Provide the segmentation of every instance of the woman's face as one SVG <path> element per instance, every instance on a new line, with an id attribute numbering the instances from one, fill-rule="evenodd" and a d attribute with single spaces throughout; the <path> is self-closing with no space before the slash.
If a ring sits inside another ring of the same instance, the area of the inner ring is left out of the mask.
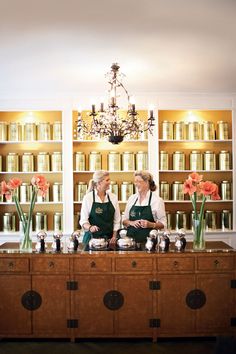
<path id="1" fill-rule="evenodd" d="M 105 178 L 101 181 L 99 182 L 97 186 L 98 188 L 98 190 L 106 192 L 104 191 L 107 191 L 110 187 L 110 176 L 108 175 L 109 176 L 105 176 Z"/>
<path id="2" fill-rule="evenodd" d="M 141 193 L 149 190 L 149 185 L 148 181 L 144 181 L 141 176 L 135 176 L 134 181 L 134 182 L 137 192 Z"/>

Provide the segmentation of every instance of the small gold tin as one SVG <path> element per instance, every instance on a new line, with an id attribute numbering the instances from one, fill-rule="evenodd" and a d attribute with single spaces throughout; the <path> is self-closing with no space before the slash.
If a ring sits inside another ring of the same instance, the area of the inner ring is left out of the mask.
<path id="1" fill-rule="evenodd" d="M 183 152 L 179 151 L 175 151 L 173 154 L 173 170 L 185 170 L 185 154 Z"/>
<path id="2" fill-rule="evenodd" d="M 222 210 L 221 215 L 221 225 L 222 231 L 224 231 L 231 230 L 232 228 L 232 212 L 229 210 Z"/>
<path id="3" fill-rule="evenodd" d="M 186 231 L 187 227 L 187 216 L 186 212 L 182 211 L 176 211 L 175 216 L 175 228 L 176 230 L 185 229 Z"/>
<path id="4" fill-rule="evenodd" d="M 174 139 L 177 140 L 184 140 L 185 138 L 185 123 L 182 121 L 178 121 L 174 123 Z"/>
<path id="5" fill-rule="evenodd" d="M 40 172 L 49 172 L 50 170 L 50 158 L 49 153 L 45 152 L 39 152 L 37 156 L 37 171 Z"/>
<path id="6" fill-rule="evenodd" d="M 214 123 L 210 121 L 204 121 L 202 125 L 202 139 L 205 140 L 215 140 L 215 130 Z"/>
<path id="7" fill-rule="evenodd" d="M 20 187 L 20 202 L 25 203 L 30 202 L 32 194 L 32 187 L 30 183 L 27 183 L 23 182 Z"/>
<path id="8" fill-rule="evenodd" d="M 62 171 L 62 152 L 52 152 L 51 157 L 51 170 L 54 172 L 58 172 Z"/>
<path id="9" fill-rule="evenodd" d="M 190 157 L 190 170 L 193 171 L 198 171 L 203 170 L 203 157 L 201 152 L 196 150 L 192 151 L 191 150 Z"/>
<path id="10" fill-rule="evenodd" d="M 33 154 L 29 152 L 25 152 L 24 154 L 23 152 L 22 159 L 22 172 L 30 172 L 34 171 L 34 156 Z"/>
<path id="11" fill-rule="evenodd" d="M 120 155 L 119 153 L 114 151 L 110 151 L 108 155 L 108 170 L 111 171 L 120 171 L 121 169 L 121 160 Z"/>
<path id="12" fill-rule="evenodd" d="M 162 139 L 165 140 L 173 140 L 174 135 L 173 132 L 173 122 L 169 121 L 166 121 L 166 120 L 162 122 Z"/>
<path id="13" fill-rule="evenodd" d="M 167 151 L 160 151 L 159 158 L 159 168 L 161 171 L 168 170 L 169 168 L 169 156 Z"/>
<path id="14" fill-rule="evenodd" d="M 6 141 L 7 139 L 7 122 L 3 121 L 0 121 L 0 141 Z"/>
<path id="15" fill-rule="evenodd" d="M 43 212 L 36 212 L 35 217 L 35 231 L 38 232 L 42 230 L 48 231 L 47 230 L 47 214 Z"/>
<path id="16" fill-rule="evenodd" d="M 10 212 L 7 212 L 3 214 L 3 232 L 15 232 L 16 230 L 16 219 L 15 214 Z"/>
<path id="17" fill-rule="evenodd" d="M 215 170 L 216 170 L 216 156 L 214 152 L 212 151 L 205 151 L 204 154 L 204 170 L 208 171 Z"/>
<path id="18" fill-rule="evenodd" d="M 206 230 L 209 231 L 215 230 L 216 228 L 216 212 L 208 210 L 206 210 L 205 213 Z"/>
<path id="19" fill-rule="evenodd" d="M 53 217 L 54 225 L 54 232 L 63 231 L 63 213 L 59 212 L 55 212 Z"/>
<path id="20" fill-rule="evenodd" d="M 62 139 L 62 122 L 60 121 L 55 121 L 54 123 L 53 121 L 52 128 L 52 139 L 57 141 L 61 141 Z"/>
<path id="21" fill-rule="evenodd" d="M 230 170 L 230 155 L 229 151 L 227 151 L 223 150 L 219 152 L 219 170 Z"/>
<path id="22" fill-rule="evenodd" d="M 85 195 L 87 191 L 87 187 L 88 189 L 86 182 L 78 182 L 76 185 L 76 198 L 75 198 L 78 202 L 82 202 L 83 198 Z"/>
<path id="23" fill-rule="evenodd" d="M 135 169 L 135 157 L 133 152 L 125 151 L 127 152 L 123 152 L 122 157 L 122 170 L 125 171 L 134 171 Z"/>
<path id="24" fill-rule="evenodd" d="M 191 140 L 199 140 L 200 138 L 200 126 L 199 122 L 189 122 L 188 125 L 188 139 Z"/>
<path id="25" fill-rule="evenodd" d="M 90 171 L 94 171 L 101 170 L 102 168 L 102 158 L 101 153 L 96 151 L 91 151 L 89 155 L 89 169 Z"/>
<path id="26" fill-rule="evenodd" d="M 121 188 L 121 201 L 126 202 L 128 199 L 133 193 L 134 188 L 133 183 L 124 181 L 123 183 L 122 181 Z"/>
<path id="27" fill-rule="evenodd" d="M 117 182 L 113 181 L 111 181 L 110 184 L 110 191 L 116 195 L 117 197 L 118 199 L 119 197 L 119 190 Z"/>
<path id="28" fill-rule="evenodd" d="M 37 136 L 39 141 L 47 141 L 51 139 L 50 128 L 50 123 L 48 122 L 39 122 L 37 128 Z"/>
<path id="29" fill-rule="evenodd" d="M 228 181 L 222 181 L 220 186 L 221 190 L 221 196 L 222 200 L 231 200 L 231 183 Z"/>
<path id="30" fill-rule="evenodd" d="M 53 202 L 62 202 L 63 198 L 63 184 L 60 182 L 54 182 L 52 188 L 52 196 Z"/>
<path id="31" fill-rule="evenodd" d="M 20 123 L 16 122 L 10 122 L 8 126 L 8 140 L 11 141 L 20 141 L 22 137 L 21 131 L 21 127 Z"/>
<path id="32" fill-rule="evenodd" d="M 172 200 L 178 201 L 180 200 L 184 200 L 183 183 L 183 182 L 178 181 L 174 181 L 172 185 Z"/>
<path id="33" fill-rule="evenodd" d="M 35 141 L 36 139 L 36 124 L 33 122 L 28 122 L 24 123 L 24 140 L 27 141 Z"/>
<path id="34" fill-rule="evenodd" d="M 148 153 L 143 151 L 138 151 L 136 154 L 136 170 L 140 171 L 141 170 L 148 170 Z"/>
<path id="35" fill-rule="evenodd" d="M 85 171 L 85 154 L 83 152 L 77 151 L 75 154 L 75 171 Z"/>
<path id="36" fill-rule="evenodd" d="M 218 121 L 217 124 L 217 139 L 220 140 L 228 140 L 229 138 L 229 123 L 224 121 Z"/>
<path id="37" fill-rule="evenodd" d="M 18 154 L 14 152 L 11 152 L 7 154 L 6 159 L 6 171 L 9 172 L 19 172 L 19 158 Z"/>
<path id="38" fill-rule="evenodd" d="M 164 200 L 169 200 L 170 198 L 170 186 L 168 182 L 166 181 L 161 181 L 160 184 L 160 197 Z"/>

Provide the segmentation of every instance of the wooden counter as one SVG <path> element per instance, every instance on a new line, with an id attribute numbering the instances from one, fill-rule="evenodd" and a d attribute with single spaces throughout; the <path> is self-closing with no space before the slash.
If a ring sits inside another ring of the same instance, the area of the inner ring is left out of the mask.
<path id="1" fill-rule="evenodd" d="M 223 242 L 207 242 L 208 252 L 191 252 L 191 246 L 183 253 L 171 251 L 167 253 L 149 253 L 141 251 L 106 251 L 68 253 L 20 254 L 14 245 L 4 244 L 0 248 L 0 337 L 57 338 L 99 338 L 151 337 L 154 341 L 161 337 L 210 336 L 236 334 L 236 252 Z"/>

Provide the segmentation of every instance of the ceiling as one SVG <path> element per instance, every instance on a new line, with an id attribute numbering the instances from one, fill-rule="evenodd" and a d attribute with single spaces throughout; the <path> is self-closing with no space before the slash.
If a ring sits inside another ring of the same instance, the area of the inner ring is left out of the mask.
<path id="1" fill-rule="evenodd" d="M 236 93 L 236 0 L 39 0 L 0 0 L 0 98 L 42 97 L 63 95 L 67 97 L 83 94 L 103 95 L 107 87 L 104 75 L 110 69 L 112 62 L 119 62 L 122 72 L 126 74 L 125 84 L 131 94 L 163 92 Z"/>

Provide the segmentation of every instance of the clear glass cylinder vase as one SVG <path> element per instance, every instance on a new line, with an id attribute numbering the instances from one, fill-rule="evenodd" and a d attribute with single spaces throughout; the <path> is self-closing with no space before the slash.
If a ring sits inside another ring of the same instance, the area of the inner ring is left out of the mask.
<path id="1" fill-rule="evenodd" d="M 30 236 L 30 231 L 21 233 L 19 248 L 21 253 L 31 253 L 32 251 L 32 240 Z"/>
<path id="2" fill-rule="evenodd" d="M 206 247 L 205 242 L 205 219 L 200 220 L 198 219 L 193 219 L 193 250 L 196 251 L 200 251 L 205 250 Z"/>

